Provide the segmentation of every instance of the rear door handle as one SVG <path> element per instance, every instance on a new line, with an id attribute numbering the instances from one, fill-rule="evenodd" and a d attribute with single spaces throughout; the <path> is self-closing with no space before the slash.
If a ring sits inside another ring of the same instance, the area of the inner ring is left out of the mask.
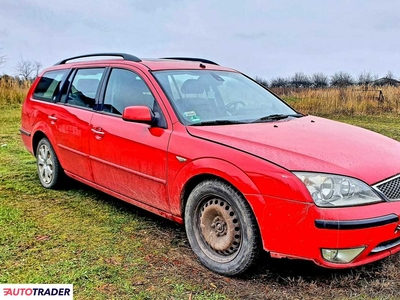
<path id="1" fill-rule="evenodd" d="M 99 140 L 101 140 L 104 136 L 105 132 L 101 130 L 103 129 L 100 127 L 96 127 L 98 128 L 91 128 L 92 133 L 94 134 L 96 139 Z"/>
<path id="2" fill-rule="evenodd" d="M 103 132 L 101 128 L 92 128 L 91 131 L 96 135 L 104 136 L 105 133 Z"/>
<path id="3" fill-rule="evenodd" d="M 53 115 L 49 115 L 48 117 L 49 119 L 51 124 L 54 125 L 56 123 L 57 119 L 58 118 L 54 116 L 54 113 Z"/>

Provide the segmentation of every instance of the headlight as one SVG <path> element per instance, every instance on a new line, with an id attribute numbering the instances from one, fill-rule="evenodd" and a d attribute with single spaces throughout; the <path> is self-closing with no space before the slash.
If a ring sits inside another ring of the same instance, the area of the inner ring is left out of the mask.
<path id="1" fill-rule="evenodd" d="M 344 176 L 328 174 L 304 172 L 294 172 L 295 175 L 304 183 L 311 195 L 316 205 L 322 207 L 337 207 L 361 205 L 373 203 L 382 201 L 382 199 L 374 192 L 370 186 L 359 180 Z"/>

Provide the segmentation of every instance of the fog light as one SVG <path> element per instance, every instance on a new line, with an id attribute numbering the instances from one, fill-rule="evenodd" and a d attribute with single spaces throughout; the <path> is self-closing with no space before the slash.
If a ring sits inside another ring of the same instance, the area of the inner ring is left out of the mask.
<path id="1" fill-rule="evenodd" d="M 322 255 L 324 259 L 330 262 L 337 263 L 349 263 L 355 259 L 365 248 L 366 247 L 357 247 L 359 248 L 345 249 L 322 249 Z"/>

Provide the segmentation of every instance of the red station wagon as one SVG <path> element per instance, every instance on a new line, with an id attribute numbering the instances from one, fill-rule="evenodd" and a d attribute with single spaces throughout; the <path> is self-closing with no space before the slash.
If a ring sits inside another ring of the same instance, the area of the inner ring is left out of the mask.
<path id="1" fill-rule="evenodd" d="M 225 275 L 241 274 L 254 264 L 260 251 L 268 251 L 272 257 L 306 259 L 328 268 L 349 268 L 378 260 L 400 251 L 400 143 L 371 131 L 313 116 L 302 115 L 250 78 L 237 71 L 204 59 L 190 58 L 141 59 L 125 53 L 101 53 L 68 58 L 43 71 L 33 84 L 23 104 L 21 134 L 25 146 L 36 158 L 40 182 L 46 188 L 54 188 L 63 182 L 64 174 L 104 192 L 164 217 L 184 224 L 191 247 L 201 262 L 212 271 Z M 109 58 L 84 61 L 78 59 L 105 56 Z"/>

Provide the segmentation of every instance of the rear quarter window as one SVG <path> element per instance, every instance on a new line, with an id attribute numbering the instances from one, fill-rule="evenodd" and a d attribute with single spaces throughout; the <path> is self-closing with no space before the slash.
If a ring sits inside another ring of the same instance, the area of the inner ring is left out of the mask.
<path id="1" fill-rule="evenodd" d="M 33 96 L 34 99 L 46 101 L 51 102 L 55 102 L 57 98 L 60 93 L 61 87 L 61 83 L 67 74 L 69 70 L 65 69 L 66 70 L 61 70 L 51 71 L 44 73 L 34 91 Z"/>

